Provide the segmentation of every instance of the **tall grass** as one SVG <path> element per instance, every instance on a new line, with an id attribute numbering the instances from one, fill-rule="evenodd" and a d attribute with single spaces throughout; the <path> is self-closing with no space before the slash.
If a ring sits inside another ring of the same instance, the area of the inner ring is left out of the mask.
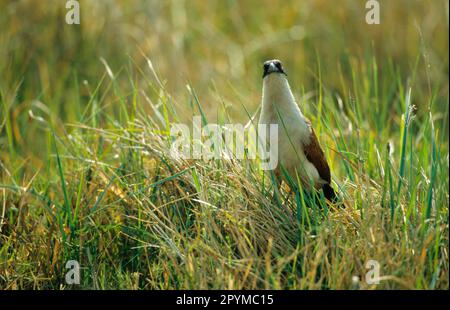
<path id="1" fill-rule="evenodd" d="M 6 289 L 62 289 L 79 288 L 176 289 L 188 288 L 245 289 L 264 288 L 287 289 L 448 289 L 448 13 L 447 1 L 383 1 L 381 25 L 372 27 L 364 23 L 364 2 L 347 0 L 337 7 L 325 1 L 208 1 L 172 1 L 82 2 L 82 23 L 79 27 L 64 24 L 65 7 L 60 2 L 0 1 L 0 131 L 0 287 Z M 261 61 L 277 57 L 284 61 L 292 88 L 305 114 L 311 119 L 329 161 L 334 184 L 348 207 L 339 211 L 326 204 L 322 196 L 282 189 L 278 196 L 270 179 L 256 163 L 236 160 L 207 161 L 174 159 L 170 155 L 170 126 L 179 122 L 191 123 L 193 115 L 201 115 L 203 123 L 248 123 L 261 101 Z M 80 287 L 65 284 L 66 261 L 76 259 L 82 267 Z M 381 284 L 367 284 L 365 278 L 369 259 L 380 262 Z"/>

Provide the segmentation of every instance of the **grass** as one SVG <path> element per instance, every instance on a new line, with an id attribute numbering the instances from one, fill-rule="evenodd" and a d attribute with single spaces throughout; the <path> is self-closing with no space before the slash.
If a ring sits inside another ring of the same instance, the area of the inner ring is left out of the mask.
<path id="1" fill-rule="evenodd" d="M 188 1 L 149 2 L 136 0 L 125 3 L 81 2 L 81 26 L 69 26 L 64 23 L 65 8 L 60 2 L 0 1 L 0 75 L 0 288 L 8 289 L 449 289 L 448 173 L 448 1 L 383 1 L 381 25 L 371 27 L 364 22 L 364 2 L 347 0 L 337 8 L 324 1 L 282 1 L 277 10 L 266 10 L 271 1 Z M 261 61 L 277 57 L 284 61 L 295 96 L 314 125 L 331 167 L 333 182 L 348 207 L 343 210 L 331 210 L 320 195 L 282 191 L 282 198 L 275 195 L 270 180 L 255 162 L 234 160 L 208 161 L 170 158 L 170 126 L 174 123 L 191 123 L 193 115 L 201 115 L 204 123 L 247 123 L 261 102 Z M 81 265 L 81 282 L 79 286 L 65 284 L 66 261 L 76 259 Z M 365 282 L 369 259 L 380 263 L 380 285 Z"/>

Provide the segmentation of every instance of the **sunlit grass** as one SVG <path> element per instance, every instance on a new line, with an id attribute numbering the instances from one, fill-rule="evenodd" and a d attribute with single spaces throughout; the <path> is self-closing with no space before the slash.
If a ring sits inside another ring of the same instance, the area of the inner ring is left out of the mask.
<path id="1" fill-rule="evenodd" d="M 288 289 L 448 289 L 448 19 L 445 2 L 399 1 L 386 2 L 381 25 L 374 29 L 364 23 L 364 6 L 347 0 L 337 8 L 325 1 L 281 2 L 278 10 L 269 10 L 259 1 L 184 1 L 150 2 L 137 0 L 109 5 L 100 1 L 82 4 L 82 26 L 64 25 L 64 6 L 36 4 L 32 1 L 0 2 L 0 58 L 0 287 L 7 289 L 34 288 L 72 288 L 64 282 L 67 260 L 78 259 L 82 268 L 81 285 L 73 288 L 179 289 L 186 288 L 246 289 L 263 288 Z M 247 123 L 261 102 L 261 61 L 276 57 L 284 60 L 294 93 L 306 115 L 311 119 L 331 166 L 333 182 L 348 207 L 337 211 L 323 202 L 323 197 L 282 190 L 280 198 L 256 163 L 236 160 L 224 161 L 181 160 L 170 157 L 170 125 L 179 122 L 191 123 L 193 115 L 201 115 L 204 123 Z M 380 262 L 382 280 L 379 285 L 369 285 L 364 281 L 369 259 Z"/>

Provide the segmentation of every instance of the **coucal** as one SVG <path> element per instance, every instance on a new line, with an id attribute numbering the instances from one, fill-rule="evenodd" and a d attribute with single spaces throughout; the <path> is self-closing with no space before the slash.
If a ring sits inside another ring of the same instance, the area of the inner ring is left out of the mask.
<path id="1" fill-rule="evenodd" d="M 321 148 L 310 121 L 304 116 L 296 102 L 291 90 L 281 61 L 277 60 L 269 60 L 264 63 L 263 74 L 262 106 L 260 115 L 259 124 L 278 124 L 278 165 L 274 172 L 277 177 L 278 181 L 281 181 L 282 171 L 282 166 L 288 172 L 292 179 L 296 181 L 298 176 L 305 190 L 322 189 L 325 197 L 331 202 L 337 202 L 337 197 L 331 185 L 331 178 L 330 169 L 322 149 Z"/>

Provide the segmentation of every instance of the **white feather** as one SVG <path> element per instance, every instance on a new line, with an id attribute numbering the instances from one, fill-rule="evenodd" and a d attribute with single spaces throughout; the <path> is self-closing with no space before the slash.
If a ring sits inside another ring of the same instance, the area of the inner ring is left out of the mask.
<path id="1" fill-rule="evenodd" d="M 293 95 L 285 75 L 277 73 L 273 73 L 266 76 L 263 81 L 262 107 L 259 122 L 261 124 L 278 124 L 278 144 L 278 161 L 289 173 L 294 179 L 298 173 L 303 186 L 309 188 L 311 185 L 318 186 L 323 183 L 315 166 L 307 160 L 302 146 L 309 144 L 311 137 L 311 132 L 304 116 L 298 106 Z"/>

